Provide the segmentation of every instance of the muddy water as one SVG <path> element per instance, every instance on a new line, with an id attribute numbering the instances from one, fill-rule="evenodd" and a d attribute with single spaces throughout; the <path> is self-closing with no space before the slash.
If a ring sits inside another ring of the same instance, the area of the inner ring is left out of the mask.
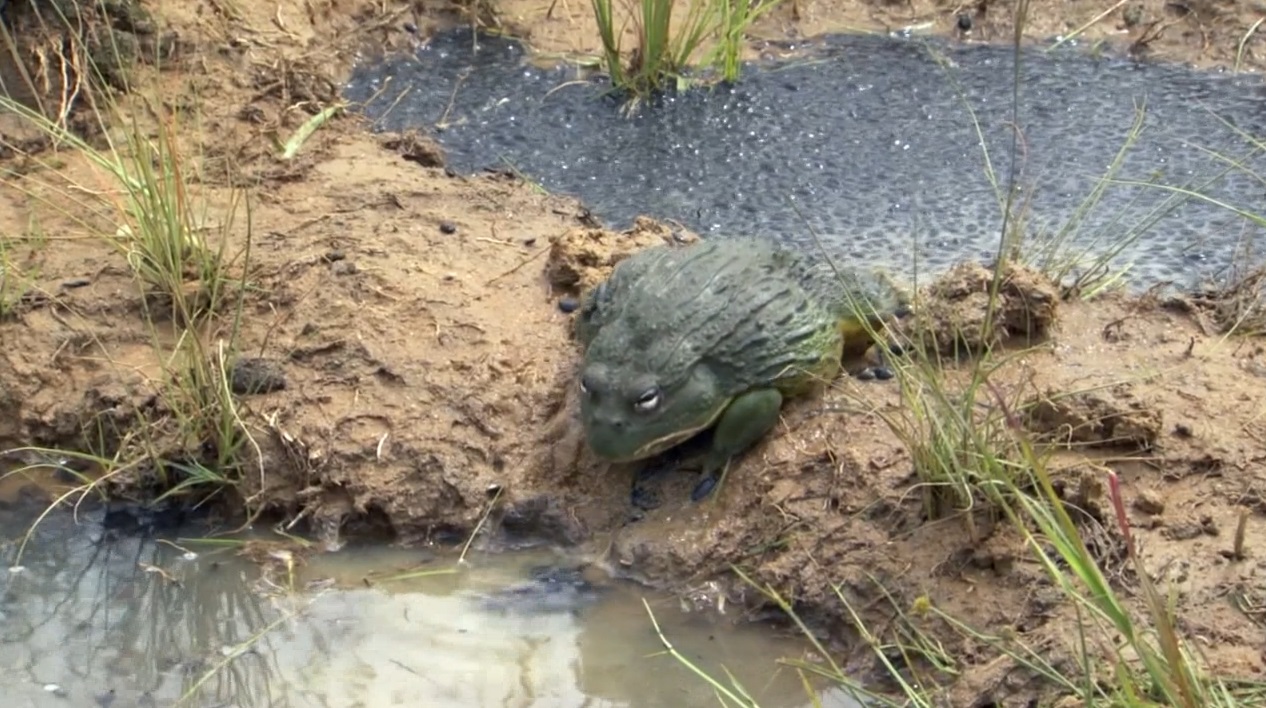
<path id="1" fill-rule="evenodd" d="M 706 686 L 661 650 L 642 603 L 644 597 L 677 648 L 709 671 L 731 670 L 762 706 L 810 705 L 796 675 L 775 660 L 806 656 L 804 643 L 749 626 L 737 628 L 684 611 L 679 600 L 616 583 L 590 568 L 583 583 L 544 584 L 528 580 L 532 568 L 566 566 L 568 561 L 545 551 L 471 555 L 459 572 L 399 579 L 400 569 L 421 567 L 441 571 L 455 567 L 450 558 L 381 547 L 352 547 L 316 557 L 289 574 L 283 554 L 273 559 L 267 573 L 229 548 L 176 537 L 160 541 L 109 528 L 100 511 L 91 511 L 75 525 L 68 514 L 55 514 L 39 526 L 21 555 L 20 568 L 0 575 L 0 684 L 5 706 L 392 706 L 685 706 L 717 704 Z M 8 503 L 0 511 L 6 569 L 10 567 L 31 516 Z M 823 705 L 858 706 L 838 690 L 822 692 Z"/>

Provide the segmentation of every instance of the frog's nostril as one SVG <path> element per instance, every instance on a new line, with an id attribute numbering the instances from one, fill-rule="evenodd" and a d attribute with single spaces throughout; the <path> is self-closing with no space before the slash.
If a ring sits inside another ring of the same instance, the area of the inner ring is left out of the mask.
<path id="1" fill-rule="evenodd" d="M 597 417 L 597 422 L 606 427 L 618 431 L 625 429 L 626 423 L 622 417 L 617 416 L 606 415 Z"/>

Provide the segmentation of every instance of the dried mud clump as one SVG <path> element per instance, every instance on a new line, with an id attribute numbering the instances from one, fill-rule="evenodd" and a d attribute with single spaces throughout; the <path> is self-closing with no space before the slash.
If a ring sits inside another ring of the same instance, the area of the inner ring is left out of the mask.
<path id="1" fill-rule="evenodd" d="M 5 35 L 14 41 L 0 53 L 0 92 L 85 140 L 99 137 L 102 125 L 93 108 L 102 92 L 127 92 L 138 64 L 170 59 L 187 49 L 175 33 L 159 31 L 159 24 L 137 0 L 111 0 L 107 2 L 84 2 L 80 0 L 55 0 L 44 2 L 17 0 L 0 3 L 0 21 Z M 43 152 L 53 146 L 48 132 L 15 113 L 0 113 L 0 159 Z"/>
<path id="2" fill-rule="evenodd" d="M 1163 426 L 1163 417 L 1160 411 L 1150 407 L 1136 397 L 1127 385 L 1121 385 L 1105 391 L 1066 393 L 1050 390 L 1029 404 L 1028 426 L 1034 432 L 1055 443 L 1069 446 L 1079 444 L 1095 447 L 1131 447 L 1144 450 L 1152 448 L 1160 437 Z"/>
<path id="3" fill-rule="evenodd" d="M 991 328 L 987 326 L 989 300 L 994 273 L 979 263 L 960 263 L 924 290 L 909 325 L 930 344 L 929 348 L 947 355 L 976 352 L 1004 342 L 1018 341 L 1024 344 L 1031 344 L 1048 336 L 1056 320 L 1059 295 L 1057 285 L 1038 271 L 1014 264 L 1005 265 L 998 291 L 998 302 Z"/>
<path id="4" fill-rule="evenodd" d="M 1205 332 L 1236 333 L 1250 335 L 1260 335 L 1266 332 L 1266 267 L 1259 267 L 1249 271 L 1236 274 L 1220 285 L 1203 289 L 1187 297 L 1181 296 L 1171 298 L 1163 304 L 1168 308 L 1186 312 L 1195 318 Z"/>
<path id="5" fill-rule="evenodd" d="M 380 139 L 380 144 L 383 148 L 395 152 L 405 160 L 417 163 L 423 167 L 444 168 L 446 163 L 445 155 L 441 147 L 432 139 L 415 130 L 409 130 L 401 133 L 384 135 Z"/>
<path id="6" fill-rule="evenodd" d="M 594 227 L 578 227 L 551 238 L 551 245 L 545 270 L 549 282 L 554 288 L 573 294 L 583 294 L 605 280 L 620 261 L 637 251 L 659 244 L 684 245 L 698 241 L 698 235 L 647 217 L 638 217 L 631 229 L 620 232 Z"/>
<path id="7" fill-rule="evenodd" d="M 109 87 L 126 91 L 131 70 L 136 62 L 171 57 L 178 47 L 175 33 L 161 32 L 152 14 L 135 0 L 113 0 L 97 3 L 60 0 L 50 2 L 16 1 L 0 4 L 0 18 L 16 41 L 14 50 L 0 59 L 0 71 L 6 76 L 22 77 L 25 73 L 30 79 L 12 82 L 18 100 L 40 103 L 81 94 L 85 84 L 99 76 Z"/>

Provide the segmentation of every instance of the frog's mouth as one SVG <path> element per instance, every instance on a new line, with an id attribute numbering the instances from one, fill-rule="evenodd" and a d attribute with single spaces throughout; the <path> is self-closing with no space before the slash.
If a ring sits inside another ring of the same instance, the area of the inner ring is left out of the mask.
<path id="1" fill-rule="evenodd" d="M 612 440 L 613 434 L 609 431 L 591 430 L 589 435 L 591 449 L 606 452 L 600 455 L 612 463 L 627 463 L 643 460 L 662 453 L 682 443 L 714 425 L 727 406 L 721 405 L 701 422 L 695 425 L 677 429 L 666 435 L 654 438 L 625 454 L 611 454 L 613 446 L 602 444 Z"/>
<path id="2" fill-rule="evenodd" d="M 672 434 L 652 441 L 644 445 L 635 452 L 635 456 L 628 461 L 645 459 L 662 453 L 680 444 L 693 437 L 707 428 L 712 424 L 712 419 L 705 424 L 692 428 L 682 430 Z"/>

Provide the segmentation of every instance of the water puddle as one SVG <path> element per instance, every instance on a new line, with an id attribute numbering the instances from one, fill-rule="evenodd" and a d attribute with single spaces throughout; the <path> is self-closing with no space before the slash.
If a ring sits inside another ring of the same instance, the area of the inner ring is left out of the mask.
<path id="1" fill-rule="evenodd" d="M 258 546 L 271 572 L 237 554 L 240 547 L 145 539 L 111 530 L 101 511 L 83 512 L 77 525 L 68 514 L 52 514 L 35 530 L 23 552 L 20 570 L 0 574 L 0 687 L 8 706 L 174 706 L 211 706 L 334 707 L 417 705 L 438 706 L 685 706 L 718 704 L 708 685 L 665 654 L 647 615 L 644 599 L 676 648 L 706 670 L 724 679 L 724 665 L 763 706 L 811 706 L 797 675 L 776 659 L 806 657 L 806 643 L 753 625 L 735 627 L 683 609 L 680 600 L 612 581 L 593 568 L 573 572 L 574 563 L 545 551 L 469 555 L 463 571 L 390 580 L 406 568 L 451 569 L 451 557 L 427 557 L 426 551 L 350 546 L 335 554 L 317 555 L 288 572 L 287 553 Z M 31 518 L 6 493 L 0 511 L 6 566 L 11 564 Z M 821 694 L 822 706 L 858 706 L 837 689 Z"/>

